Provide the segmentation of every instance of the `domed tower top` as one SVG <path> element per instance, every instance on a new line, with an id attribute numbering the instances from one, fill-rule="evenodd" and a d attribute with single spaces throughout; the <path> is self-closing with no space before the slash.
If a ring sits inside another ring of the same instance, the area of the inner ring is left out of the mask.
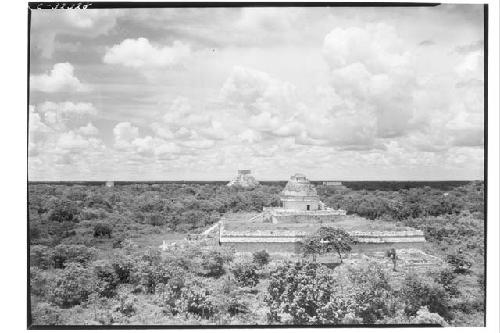
<path id="1" fill-rule="evenodd" d="M 281 203 L 283 208 L 295 210 L 320 210 L 322 209 L 318 195 L 315 188 L 308 180 L 305 175 L 297 173 L 290 178 L 284 189 L 280 194 Z"/>

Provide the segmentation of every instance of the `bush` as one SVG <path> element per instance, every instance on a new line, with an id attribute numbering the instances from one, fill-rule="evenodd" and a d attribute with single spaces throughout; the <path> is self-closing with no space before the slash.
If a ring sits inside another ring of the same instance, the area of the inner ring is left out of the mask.
<path id="1" fill-rule="evenodd" d="M 75 263 L 68 263 L 64 270 L 59 271 L 51 284 L 49 292 L 49 300 L 53 303 L 62 307 L 70 307 L 81 303 L 87 301 L 88 297 L 94 290 L 96 282 L 91 272 L 79 264 Z"/>
<path id="2" fill-rule="evenodd" d="M 53 258 L 54 268 L 62 268 L 68 263 L 77 263 L 85 266 L 91 261 L 95 259 L 97 255 L 97 250 L 93 248 L 90 248 L 84 245 L 66 245 L 62 244 L 54 247 Z"/>
<path id="3" fill-rule="evenodd" d="M 121 248 L 123 247 L 123 243 L 125 239 L 126 238 L 121 237 L 116 239 L 113 242 L 112 247 L 115 248 Z"/>
<path id="4" fill-rule="evenodd" d="M 48 219 L 51 221 L 63 222 L 67 221 L 74 222 L 78 222 L 79 211 L 75 203 L 67 200 L 58 200 L 51 205 L 53 206 L 49 211 L 48 215 Z"/>
<path id="5" fill-rule="evenodd" d="M 254 252 L 253 255 L 253 260 L 257 265 L 262 266 L 266 265 L 268 264 L 270 260 L 270 256 L 268 252 L 265 250 L 261 250 L 263 251 Z"/>
<path id="6" fill-rule="evenodd" d="M 102 223 L 99 223 L 94 226 L 94 234 L 93 234 L 95 238 L 108 236 L 106 237 L 111 238 L 112 231 L 112 227 L 110 225 Z"/>
<path id="7" fill-rule="evenodd" d="M 184 301 L 186 305 L 186 311 L 193 314 L 205 319 L 208 319 L 213 316 L 216 309 L 211 296 L 212 293 L 210 289 L 203 286 L 191 285 L 187 288 L 183 288 L 181 297 Z"/>
<path id="8" fill-rule="evenodd" d="M 43 296 L 46 294 L 47 290 L 47 286 L 48 280 L 46 275 L 44 271 L 36 267 L 30 267 L 30 291 L 32 295 L 39 296 Z"/>
<path id="9" fill-rule="evenodd" d="M 447 255 L 446 260 L 453 268 L 454 272 L 460 274 L 470 273 L 470 269 L 472 265 L 472 263 L 467 257 L 461 250 L 460 250 L 455 253 Z"/>
<path id="10" fill-rule="evenodd" d="M 94 265 L 94 273 L 97 278 L 97 291 L 101 297 L 112 297 L 116 294 L 116 289 L 120 281 L 118 276 L 111 264 L 104 262 L 95 262 Z"/>
<path id="11" fill-rule="evenodd" d="M 61 314 L 61 310 L 53 306 L 48 303 L 37 303 L 33 308 L 31 313 L 32 319 L 33 324 L 38 325 L 46 326 L 47 325 L 59 325 L 63 324 Z"/>
<path id="12" fill-rule="evenodd" d="M 315 263 L 288 263 L 272 271 L 267 292 L 266 302 L 269 307 L 268 319 L 271 323 L 276 322 L 288 322 L 292 324 L 302 324 L 325 323 L 339 324 L 344 316 L 351 310 L 342 304 L 348 304 L 338 297 L 333 297 L 336 286 L 335 278 L 332 276 L 331 271 Z"/>
<path id="13" fill-rule="evenodd" d="M 54 254 L 52 249 L 46 246 L 40 245 L 31 245 L 30 248 L 30 266 L 37 267 L 41 269 L 47 269 L 53 266 L 53 254 Z"/>
<path id="14" fill-rule="evenodd" d="M 405 307 L 404 310 L 407 316 L 415 316 L 421 307 L 427 306 L 430 312 L 437 313 L 444 318 L 448 320 L 451 319 L 451 314 L 449 306 L 449 297 L 443 286 L 433 281 L 430 281 L 424 277 L 419 277 L 412 275 L 408 275 L 405 279 L 401 290 L 400 295 Z"/>
<path id="15" fill-rule="evenodd" d="M 83 220 L 89 220 L 104 219 L 107 215 L 105 210 L 101 208 L 96 209 L 88 208 L 84 208 L 80 214 L 80 218 Z"/>
<path id="16" fill-rule="evenodd" d="M 198 275 L 206 277 L 213 277 L 217 278 L 221 276 L 225 273 L 224 264 L 231 262 L 234 258 L 234 251 L 227 249 L 218 247 L 202 245 L 201 243 L 195 243 L 178 253 L 173 255 L 186 269 L 194 272 Z"/>
<path id="17" fill-rule="evenodd" d="M 443 327 L 444 327 L 448 326 L 447 322 L 438 314 L 429 312 L 428 308 L 426 307 L 421 307 L 417 312 L 416 316 L 409 321 L 413 324 L 437 324 Z"/>
<path id="18" fill-rule="evenodd" d="M 236 280 L 241 286 L 248 287 L 253 287 L 257 285 L 259 281 L 258 275 L 256 271 L 257 269 L 256 265 L 252 263 L 239 263 L 232 266 L 231 270 Z"/>
<path id="19" fill-rule="evenodd" d="M 158 214 L 152 213 L 154 214 L 149 214 L 145 215 L 145 222 L 153 226 L 162 226 L 166 224 L 167 222 L 164 215 L 160 214 Z"/>
<path id="20" fill-rule="evenodd" d="M 156 263 L 138 262 L 136 266 L 131 277 L 133 282 L 137 285 L 141 286 L 146 293 L 154 293 L 158 285 L 168 283 L 171 277 L 171 269 L 161 264 Z"/>
<path id="21" fill-rule="evenodd" d="M 380 266 L 375 263 L 371 263 L 366 267 L 362 267 L 354 269 L 349 269 L 349 278 L 350 282 L 349 289 L 355 304 L 353 308 L 356 317 L 362 319 L 362 324 L 373 324 L 387 316 L 393 316 L 396 312 L 396 300 L 392 289 L 389 283 L 387 276 Z"/>
<path id="22" fill-rule="evenodd" d="M 111 264 L 117 276 L 120 283 L 131 283 L 131 278 L 132 272 L 134 269 L 135 261 L 129 256 L 123 254 L 119 254 L 114 257 Z"/>
<path id="23" fill-rule="evenodd" d="M 130 316 L 136 313 L 137 309 L 136 302 L 137 304 L 137 298 L 126 294 L 120 294 L 118 298 L 119 304 L 115 307 L 115 311 L 119 312 L 124 315 L 126 316 Z"/>

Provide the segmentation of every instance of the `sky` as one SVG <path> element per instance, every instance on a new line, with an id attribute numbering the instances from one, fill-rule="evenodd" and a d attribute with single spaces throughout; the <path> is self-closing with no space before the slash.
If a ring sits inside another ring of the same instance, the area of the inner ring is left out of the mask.
<path id="1" fill-rule="evenodd" d="M 299 172 L 314 180 L 460 180 L 483 179 L 484 143 L 483 13 L 481 5 L 441 5 L 436 7 L 390 8 L 226 8 L 35 10 L 31 12 L 28 180 L 230 180 L 238 169 L 251 169 L 258 180 L 284 180 Z"/>

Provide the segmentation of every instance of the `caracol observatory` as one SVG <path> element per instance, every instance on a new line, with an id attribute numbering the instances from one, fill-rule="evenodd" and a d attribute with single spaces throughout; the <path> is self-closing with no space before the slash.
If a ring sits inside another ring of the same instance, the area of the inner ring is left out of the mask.
<path id="1" fill-rule="evenodd" d="M 320 200 L 315 188 L 303 174 L 294 174 L 290 179 L 283 190 L 280 195 L 281 206 L 283 210 L 298 211 L 321 211 L 326 210 L 325 205 Z"/>

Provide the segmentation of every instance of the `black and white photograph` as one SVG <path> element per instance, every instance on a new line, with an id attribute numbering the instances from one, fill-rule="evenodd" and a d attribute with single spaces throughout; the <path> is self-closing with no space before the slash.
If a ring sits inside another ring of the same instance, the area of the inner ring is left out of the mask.
<path id="1" fill-rule="evenodd" d="M 499 222 L 487 220 L 487 176 L 499 171 L 488 169 L 488 112 L 498 114 L 498 109 L 488 108 L 488 4 L 476 3 L 241 3 L 96 2 L 90 3 L 26 3 L 28 28 L 27 181 L 27 329 L 60 328 L 161 328 L 425 327 L 487 327 L 486 296 L 499 281 L 485 280 L 492 253 L 487 251 L 487 224 Z"/>

